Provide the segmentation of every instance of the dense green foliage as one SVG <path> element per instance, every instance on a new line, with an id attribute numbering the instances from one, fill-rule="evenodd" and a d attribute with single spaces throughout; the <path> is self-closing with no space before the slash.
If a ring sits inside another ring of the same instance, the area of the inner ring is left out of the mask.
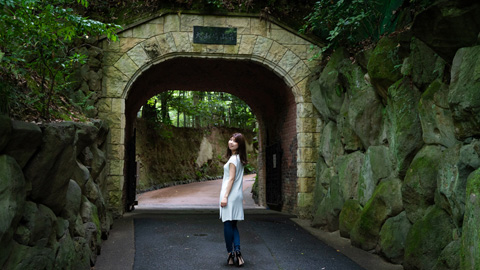
<path id="1" fill-rule="evenodd" d="M 88 46 L 99 35 L 105 35 L 112 40 L 116 40 L 115 31 L 122 25 L 168 10 L 180 13 L 184 10 L 194 10 L 214 14 L 223 14 L 227 12 L 256 13 L 263 19 L 276 19 L 303 33 L 319 37 L 325 41 L 326 46 L 319 54 L 328 49 L 335 49 L 338 45 L 360 48 L 366 43 L 375 43 L 381 35 L 393 32 L 410 23 L 415 13 L 431 4 L 434 0 L 393 0 L 377 1 L 357 0 L 321 1 L 307 0 L 155 0 L 142 1 L 120 0 L 81 0 L 74 1 L 60 0 L 0 0 L 0 113 L 8 113 L 12 117 L 25 119 L 24 115 L 33 114 L 32 120 L 73 119 L 72 102 L 66 96 L 73 84 L 72 74 L 88 60 L 86 56 L 79 53 L 81 47 Z M 179 114 L 190 116 L 194 120 L 179 120 L 162 113 L 160 119 L 163 123 L 168 120 L 177 125 L 203 125 L 197 109 L 186 109 L 180 105 L 172 105 L 178 107 Z M 235 114 L 230 111 L 228 117 L 222 116 L 217 119 L 230 119 L 230 123 L 240 123 L 247 126 L 245 119 L 239 120 L 231 118 Z M 107 20 L 111 24 L 98 22 L 94 19 Z M 163 101 L 168 101 L 169 94 L 164 93 Z M 241 110 L 246 108 L 232 106 L 229 110 L 233 108 Z M 173 98 L 172 104 L 178 99 Z"/>
<path id="2" fill-rule="evenodd" d="M 339 46 L 354 47 L 358 47 L 364 43 L 374 43 L 378 41 L 380 36 L 391 33 L 404 27 L 410 23 L 415 13 L 433 3 L 435 0 L 387 0 L 383 1 L 359 0 L 340 0 L 336 1 L 326 0 L 321 0 L 316 2 L 313 11 L 305 17 L 305 21 L 303 26 L 299 31 L 303 33 L 311 33 L 320 37 L 326 41 L 326 46 L 318 53 L 321 53 L 329 49 L 334 49 Z"/>
<path id="3" fill-rule="evenodd" d="M 77 15 L 73 10 L 71 1 L 63 0 L 49 0 L 45 1 L 37 0 L 0 0 L 0 75 L 3 81 L 0 96 L 6 97 L 1 103 L 0 109 L 4 112 L 11 111 L 17 102 L 25 102 L 25 106 L 30 107 L 41 114 L 41 118 L 49 120 L 52 113 L 57 113 L 58 106 L 68 107 L 68 101 L 61 97 L 72 82 L 69 80 L 75 69 L 87 61 L 86 56 L 75 51 L 84 44 L 86 39 L 103 34 L 115 42 L 116 38 L 115 31 L 120 27 L 112 24 L 106 24 Z M 13 92 L 16 84 L 23 84 L 28 90 L 24 92 L 19 91 Z M 84 7 L 88 7 L 88 2 L 84 0 L 78 0 Z"/>
<path id="4" fill-rule="evenodd" d="M 90 5 L 82 11 L 92 18 L 106 19 L 117 24 L 129 24 L 141 18 L 146 18 L 165 11 L 172 11 L 180 13 L 185 10 L 199 11 L 200 12 L 220 14 L 229 12 L 258 14 L 265 19 L 274 18 L 284 22 L 294 28 L 298 29 L 303 23 L 303 19 L 313 8 L 316 0 L 154 0 L 142 1 L 120 0 L 90 0 Z"/>
<path id="5" fill-rule="evenodd" d="M 223 92 L 207 92 L 185 91 L 169 91 L 160 94 L 149 99 L 141 111 L 142 117 L 167 125 L 172 125 L 178 127 L 210 127 L 215 126 L 232 127 L 236 127 L 254 130 L 256 120 L 254 115 L 246 103 L 234 96 Z"/>

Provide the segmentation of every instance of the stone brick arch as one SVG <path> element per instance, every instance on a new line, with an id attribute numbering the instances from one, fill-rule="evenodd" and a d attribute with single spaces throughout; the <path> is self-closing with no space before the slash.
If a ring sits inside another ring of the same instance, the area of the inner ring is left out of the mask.
<path id="1" fill-rule="evenodd" d="M 263 21 L 256 17 L 237 17 L 188 14 L 166 14 L 139 23 L 127 28 L 120 35 L 119 42 L 111 43 L 104 41 L 102 46 L 104 51 L 102 97 L 98 103 L 99 117 L 109 122 L 111 128 L 109 162 L 110 168 L 109 183 L 110 204 L 120 210 L 122 206 L 121 198 L 124 194 L 125 172 L 125 147 L 128 134 L 128 108 L 133 106 L 134 95 L 139 95 L 141 82 L 145 80 L 155 81 L 151 71 L 174 64 L 180 66 L 182 62 L 198 65 L 204 64 L 211 67 L 215 64 L 231 69 L 236 65 L 246 71 L 250 66 L 266 77 L 273 76 L 284 83 L 277 88 L 287 88 L 292 97 L 290 108 L 295 109 L 285 128 L 277 132 L 294 132 L 293 141 L 283 144 L 284 149 L 288 151 L 287 159 L 291 159 L 295 166 L 283 181 L 287 189 L 285 196 L 289 201 L 286 211 L 299 211 L 310 206 L 314 182 L 317 142 L 319 137 L 317 119 L 310 98 L 307 81 L 316 63 L 309 60 L 314 52 L 310 49 L 315 44 L 275 23 Z M 193 44 L 193 26 L 217 26 L 237 28 L 237 45 L 221 45 Z M 262 110 L 256 102 L 252 101 L 256 111 Z M 162 82 L 158 87 L 168 87 L 169 83 Z M 269 94 L 269 98 L 275 99 L 274 94 Z M 241 88 L 241 84 L 237 82 L 237 88 Z M 151 91 L 163 91 L 159 89 Z"/>

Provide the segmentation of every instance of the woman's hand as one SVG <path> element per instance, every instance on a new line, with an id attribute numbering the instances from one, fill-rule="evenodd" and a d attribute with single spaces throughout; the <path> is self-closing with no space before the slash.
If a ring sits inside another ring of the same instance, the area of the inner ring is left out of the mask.
<path id="1" fill-rule="evenodd" d="M 226 207 L 227 206 L 228 198 L 224 197 L 221 201 L 221 207 Z"/>

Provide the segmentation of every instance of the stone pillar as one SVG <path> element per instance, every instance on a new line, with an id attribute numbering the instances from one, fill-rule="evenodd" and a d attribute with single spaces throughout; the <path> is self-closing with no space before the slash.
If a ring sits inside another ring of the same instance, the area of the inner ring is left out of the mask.
<path id="1" fill-rule="evenodd" d="M 318 149 L 320 134 L 321 122 L 317 116 L 316 118 L 312 102 L 302 102 L 297 104 L 297 139 L 298 141 L 297 156 L 297 212 L 302 217 L 309 217 L 311 214 L 311 209 L 313 205 L 313 192 L 315 184 L 316 162 L 318 158 Z"/>
<path id="2" fill-rule="evenodd" d="M 109 198 L 108 198 L 109 206 L 114 213 L 114 214 L 119 215 L 123 213 L 123 202 L 122 202 L 124 182 L 124 178 L 125 132 L 125 100 L 122 98 L 104 98 L 99 101 L 99 117 L 105 121 L 109 125 L 110 129 L 109 135 L 107 139 L 108 148 L 107 148 L 109 160 L 108 161 L 108 171 L 107 182 Z"/>

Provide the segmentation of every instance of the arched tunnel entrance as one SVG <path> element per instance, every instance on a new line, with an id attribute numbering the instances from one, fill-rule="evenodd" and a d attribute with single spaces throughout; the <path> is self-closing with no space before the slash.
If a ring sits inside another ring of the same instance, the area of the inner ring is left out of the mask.
<path id="1" fill-rule="evenodd" d="M 125 116 L 126 120 L 125 135 L 125 169 L 124 204 L 129 211 L 135 201 L 136 192 L 135 139 L 134 125 L 137 113 L 143 104 L 151 97 L 165 91 L 172 90 L 218 91 L 229 93 L 238 97 L 248 104 L 256 116 L 259 125 L 258 146 L 259 151 L 258 166 L 259 202 L 262 206 L 268 206 L 279 210 L 292 211 L 296 202 L 297 151 L 296 120 L 296 105 L 294 96 L 290 88 L 283 79 L 265 66 L 247 59 L 227 59 L 178 56 L 166 60 L 152 66 L 136 77 L 135 81 L 131 83 L 125 100 Z"/>

